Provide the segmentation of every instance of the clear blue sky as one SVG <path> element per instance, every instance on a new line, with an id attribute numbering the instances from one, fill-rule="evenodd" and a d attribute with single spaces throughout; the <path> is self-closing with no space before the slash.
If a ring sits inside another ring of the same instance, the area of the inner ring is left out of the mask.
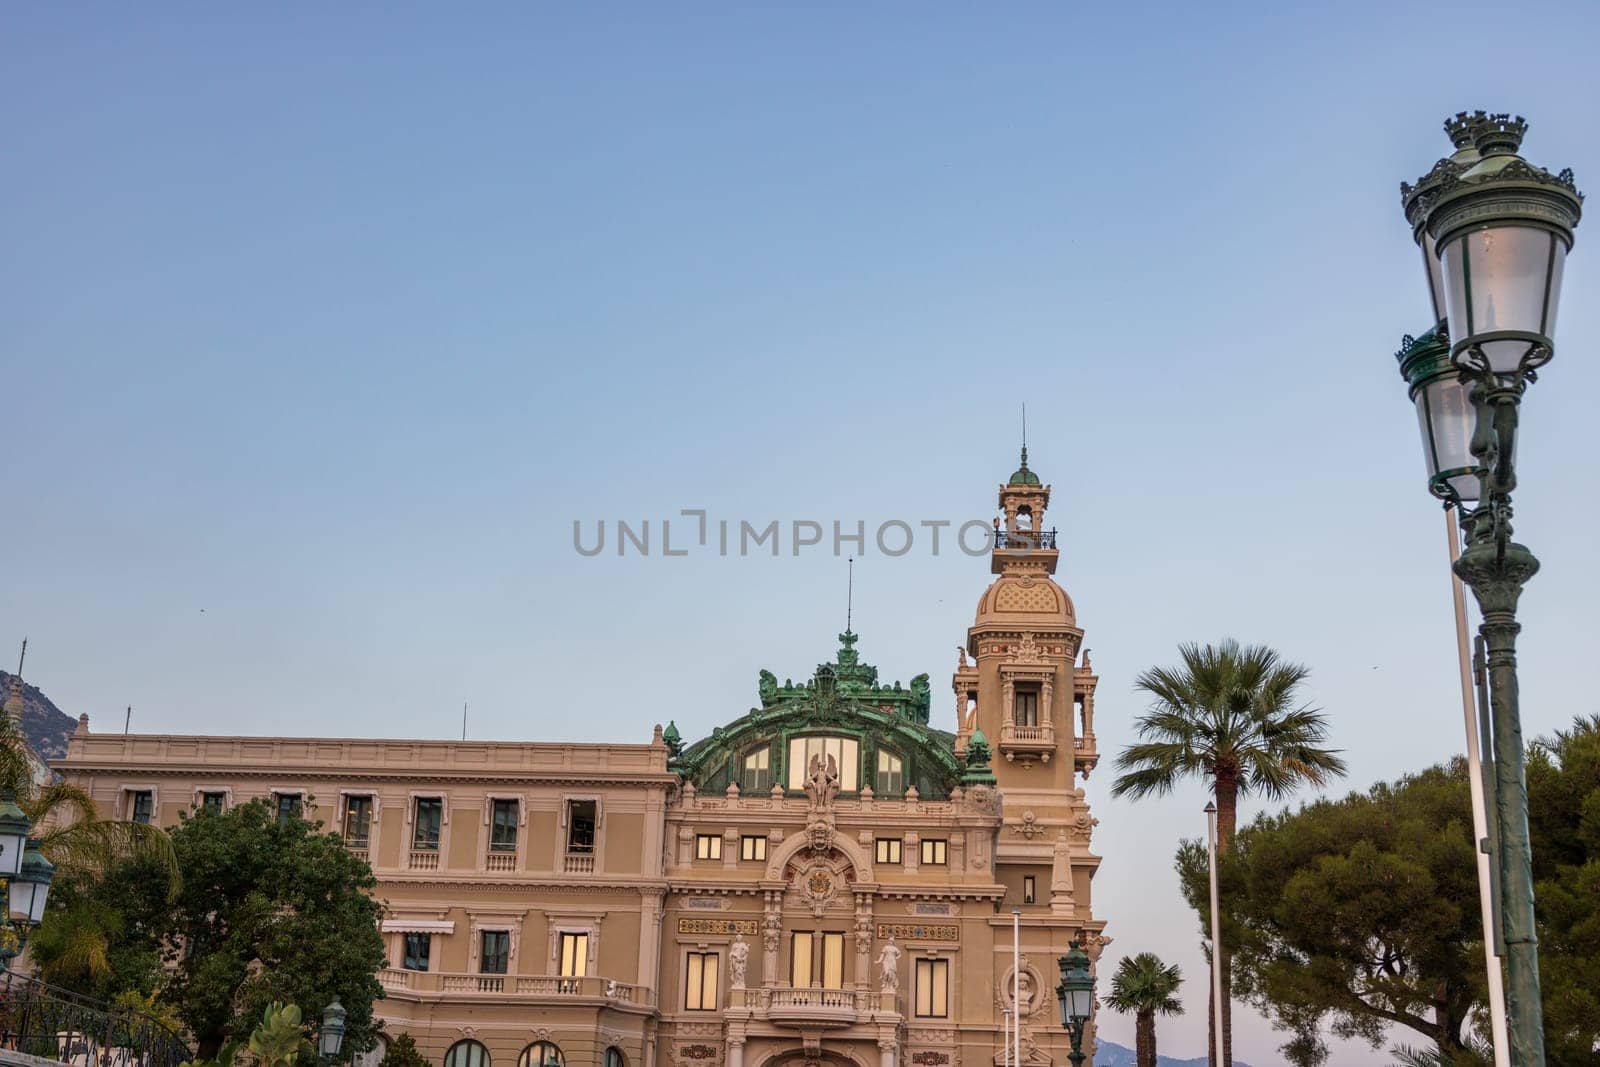
<path id="1" fill-rule="evenodd" d="M 1063 570 L 1101 674 L 1100 742 L 1114 752 L 1141 706 L 1130 679 L 1186 641 L 1238 635 L 1306 661 L 1358 787 L 1440 759 L 1461 748 L 1441 517 L 1424 493 L 1419 442 L 1391 351 L 1429 323 L 1396 187 L 1443 155 L 1442 116 L 1476 106 L 1528 115 L 1530 158 L 1600 185 L 1595 7 L 1504 5 L 994 5 L 534 7 L 10 5 L 0 16 L 0 390 L 5 522 L 0 527 L 0 647 L 32 636 L 28 675 L 63 707 L 114 730 L 131 703 L 136 730 L 453 736 L 466 699 L 474 737 L 641 740 L 669 717 L 694 737 L 750 706 L 759 667 L 798 677 L 831 652 L 843 619 L 844 563 L 821 551 L 750 559 L 577 557 L 572 520 L 656 519 L 693 507 L 748 521 L 983 519 L 1016 459 L 1018 402 L 1028 400 L 1033 464 L 1055 487 Z M 1582 227 L 1566 281 L 1557 359 L 1526 402 L 1518 531 L 1546 564 L 1524 599 L 1523 689 L 1530 735 L 1593 711 L 1594 498 L 1595 236 Z M 1169 866 L 1177 833 L 1201 830 L 1201 788 L 1138 806 L 1108 800 L 1109 766 L 1089 782 L 1105 862 L 1096 897 L 1121 953 L 1150 948 L 1185 964 L 1194 1011 L 1162 1027 L 1169 1052 L 1202 1049 L 1204 964 Z M 862 654 L 892 678 L 934 673 L 937 724 L 950 726 L 946 681 L 988 570 L 960 553 L 884 558 L 872 546 L 856 570 Z M 1261 1066 L 1278 1061 L 1266 1024 L 1242 1021 L 1239 1054 Z M 1106 1033 L 1131 1044 L 1131 1022 L 1107 1016 Z"/>

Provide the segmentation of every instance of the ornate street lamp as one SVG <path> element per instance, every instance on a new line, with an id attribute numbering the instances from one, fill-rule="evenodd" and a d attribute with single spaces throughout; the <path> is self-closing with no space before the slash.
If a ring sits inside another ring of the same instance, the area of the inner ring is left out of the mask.
<path id="1" fill-rule="evenodd" d="M 339 1056 L 346 1031 L 346 1011 L 337 997 L 323 1011 L 321 1028 L 319 1032 L 318 1051 L 320 1058 L 326 1063 L 331 1063 Z"/>
<path id="2" fill-rule="evenodd" d="M 1061 980 L 1056 989 L 1062 1026 L 1068 1031 L 1073 1047 L 1068 1059 L 1076 1067 L 1081 1067 L 1086 1058 L 1080 1047 L 1086 1023 L 1092 1014 L 1095 981 L 1089 970 L 1089 957 L 1083 952 L 1079 938 L 1074 938 L 1068 953 L 1058 958 Z"/>
<path id="3" fill-rule="evenodd" d="M 14 793 L 0 790 L 0 890 L 4 897 L 4 906 L 0 913 L 0 971 L 9 969 L 10 962 L 24 950 L 30 931 L 42 921 L 55 867 L 39 850 L 37 840 L 26 836 L 32 825 L 16 803 Z"/>
<path id="4" fill-rule="evenodd" d="M 16 801 L 16 794 L 10 789 L 0 790 L 0 878 L 11 878 L 20 873 L 26 839 L 31 823 Z"/>
<path id="5" fill-rule="evenodd" d="M 1445 125 L 1458 154 L 1441 162 L 1415 186 L 1401 186 L 1406 215 L 1424 251 L 1436 317 L 1442 303 L 1446 321 L 1401 350 L 1402 367 L 1419 407 L 1432 492 L 1458 507 L 1467 544 L 1453 570 L 1473 592 L 1481 610 L 1480 640 L 1487 653 L 1493 765 L 1500 932 L 1506 949 L 1511 1062 L 1519 1067 L 1544 1064 L 1542 1023 L 1524 766 L 1515 659 L 1516 607 L 1523 586 L 1539 567 L 1530 550 L 1512 540 L 1511 494 L 1515 487 L 1515 441 L 1522 394 L 1554 353 L 1553 337 L 1563 267 L 1582 208 L 1570 169 L 1556 174 L 1533 166 L 1517 154 L 1528 124 L 1520 117 L 1463 112 Z M 1440 362 L 1445 348 L 1456 378 Z M 1469 136 L 1475 161 L 1463 144 Z"/>

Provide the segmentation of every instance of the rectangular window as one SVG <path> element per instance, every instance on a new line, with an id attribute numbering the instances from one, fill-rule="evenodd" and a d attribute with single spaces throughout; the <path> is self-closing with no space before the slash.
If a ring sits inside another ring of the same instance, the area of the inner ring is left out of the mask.
<path id="1" fill-rule="evenodd" d="M 563 932 L 560 937 L 559 975 L 566 977 L 582 977 L 586 975 L 589 950 L 589 932 Z"/>
<path id="2" fill-rule="evenodd" d="M 721 860 L 723 839 L 721 835 L 712 835 L 702 834 L 696 836 L 696 860 Z"/>
<path id="3" fill-rule="evenodd" d="M 947 865 L 947 841 L 942 839 L 927 839 L 920 842 L 920 863 L 926 865 Z"/>
<path id="4" fill-rule="evenodd" d="M 948 1017 L 949 961 L 944 959 L 916 959 L 915 964 L 915 1016 L 926 1018 L 943 1018 Z"/>
<path id="5" fill-rule="evenodd" d="M 276 799 L 276 814 L 278 823 L 282 825 L 291 819 L 299 817 L 301 813 L 302 799 L 300 794 L 292 793 L 280 793 L 275 795 Z"/>
<path id="6" fill-rule="evenodd" d="M 487 930 L 480 933 L 480 974 L 504 974 L 508 973 L 510 935 L 510 931 L 493 931 Z"/>
<path id="7" fill-rule="evenodd" d="M 342 822 L 342 835 L 347 845 L 354 848 L 365 848 L 369 847 L 373 802 L 373 797 L 349 795 L 345 799 L 345 809 Z"/>
<path id="8" fill-rule="evenodd" d="M 745 756 L 742 777 L 740 787 L 742 792 L 769 792 L 772 785 L 770 767 L 770 749 L 765 748 Z"/>
<path id="9" fill-rule="evenodd" d="M 148 824 L 152 822 L 154 811 L 154 795 L 152 791 L 137 791 L 129 794 L 131 799 L 131 820 L 137 823 Z"/>
<path id="10" fill-rule="evenodd" d="M 431 934 L 414 932 L 404 934 L 404 947 L 403 968 L 407 970 L 420 971 L 429 971 L 431 951 Z"/>
<path id="11" fill-rule="evenodd" d="M 791 956 L 790 985 L 795 988 L 806 988 L 812 985 L 813 964 L 815 951 L 813 934 L 809 932 L 796 932 L 791 935 Z"/>
<path id="12" fill-rule="evenodd" d="M 764 836 L 743 836 L 741 840 L 741 859 L 746 860 L 764 861 L 766 859 L 768 839 Z"/>
<path id="13" fill-rule="evenodd" d="M 1032 904 L 1036 902 L 1036 880 L 1034 875 L 1025 875 L 1023 879 L 1023 886 L 1022 895 L 1024 904 Z"/>
<path id="14" fill-rule="evenodd" d="M 821 966 L 822 986 L 828 989 L 842 989 L 844 982 L 843 970 L 844 948 L 844 934 L 835 932 L 824 932 L 821 937 L 821 945 L 822 953 Z"/>
<path id="15" fill-rule="evenodd" d="M 517 847 L 517 833 L 519 817 L 519 805 L 516 799 L 495 799 L 492 803 L 489 851 L 494 852 L 515 852 Z"/>
<path id="16" fill-rule="evenodd" d="M 844 935 L 840 932 L 816 932 L 801 931 L 791 934 L 791 986 L 795 988 L 819 987 L 829 989 L 842 989 L 844 984 Z"/>
<path id="17" fill-rule="evenodd" d="M 719 973 L 719 957 L 717 953 L 706 953 L 692 952 L 687 954 L 685 986 L 685 1010 L 700 1011 L 716 1011 Z"/>
<path id="18" fill-rule="evenodd" d="M 1014 694 L 1014 709 L 1015 723 L 1020 726 L 1034 727 L 1038 725 L 1038 693 L 1030 689 L 1019 689 Z"/>
<path id="19" fill-rule="evenodd" d="M 201 806 L 202 810 L 217 814 L 221 814 L 225 807 L 227 794 L 222 792 L 204 792 L 201 796 Z"/>
<path id="20" fill-rule="evenodd" d="M 597 803 L 592 800 L 572 800 L 568 806 L 568 830 L 567 851 L 571 854 L 594 854 L 595 842 L 597 819 Z"/>
<path id="21" fill-rule="evenodd" d="M 879 838 L 876 842 L 876 862 L 888 864 L 898 864 L 902 862 L 902 851 L 903 843 L 901 839 Z"/>
<path id="22" fill-rule="evenodd" d="M 904 784 L 903 761 L 899 756 L 880 750 L 877 755 L 876 781 L 874 787 L 876 793 L 880 795 L 896 796 L 904 793 Z"/>
<path id="23" fill-rule="evenodd" d="M 416 798 L 414 805 L 414 821 L 412 849 L 418 851 L 439 851 L 441 836 L 443 798 L 432 798 Z"/>

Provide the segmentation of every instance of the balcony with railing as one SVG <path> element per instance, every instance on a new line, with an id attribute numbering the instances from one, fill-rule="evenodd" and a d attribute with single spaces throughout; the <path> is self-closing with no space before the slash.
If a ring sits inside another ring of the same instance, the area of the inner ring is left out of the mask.
<path id="1" fill-rule="evenodd" d="M 434 871 L 440 868 L 440 852 L 436 849 L 423 849 L 413 848 L 408 852 L 407 869 L 417 871 Z"/>
<path id="2" fill-rule="evenodd" d="M 1054 724 L 1047 720 L 1039 723 L 1018 723 L 1010 720 L 1002 723 L 999 741 L 1000 751 L 1009 762 L 1020 757 L 1026 760 L 1039 759 L 1047 763 L 1055 750 L 1056 744 Z"/>
<path id="3" fill-rule="evenodd" d="M 768 987 L 730 991 L 732 1007 L 748 1009 L 757 1017 L 778 1025 L 793 1026 L 809 1029 L 826 1029 L 846 1027 L 875 1012 L 892 1012 L 896 1010 L 895 993 L 859 989 L 809 987 Z"/>
<path id="4" fill-rule="evenodd" d="M 490 851 L 486 858 L 486 869 L 490 872 L 514 872 L 517 868 L 517 854 L 513 851 Z"/>
<path id="5" fill-rule="evenodd" d="M 998 550 L 1023 551 L 1040 550 L 1055 550 L 1057 546 L 1057 533 L 1055 529 L 1035 531 L 1031 530 L 1002 530 L 994 531 L 994 547 Z"/>
<path id="6" fill-rule="evenodd" d="M 524 1002 L 589 1000 L 617 1005 L 649 1007 L 654 1004 L 654 993 L 645 987 L 596 976 L 545 976 L 422 971 L 387 968 L 379 973 L 379 980 L 388 996 L 419 1000 L 440 999 L 489 999 Z"/>
<path id="7" fill-rule="evenodd" d="M 564 856 L 562 869 L 564 873 L 573 874 L 592 874 L 595 869 L 595 858 L 593 852 L 568 852 Z"/>

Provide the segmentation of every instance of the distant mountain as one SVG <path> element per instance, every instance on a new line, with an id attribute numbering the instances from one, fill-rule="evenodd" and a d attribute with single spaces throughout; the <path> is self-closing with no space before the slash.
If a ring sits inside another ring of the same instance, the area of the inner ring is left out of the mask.
<path id="1" fill-rule="evenodd" d="M 1101 1039 L 1095 1056 L 1093 1067 L 1135 1067 L 1136 1055 L 1135 1050 Z M 1204 1055 L 1189 1059 L 1178 1059 L 1158 1054 L 1157 1067 L 1206 1067 L 1209 1059 Z M 1243 1061 L 1234 1059 L 1234 1067 L 1251 1067 Z"/>
<path id="2" fill-rule="evenodd" d="M 39 689 L 23 682 L 23 699 L 22 730 L 34 749 L 47 760 L 66 756 L 68 737 L 76 730 L 77 720 L 61 711 Z M 9 693 L 11 675 L 0 669 L 0 701 Z"/>

